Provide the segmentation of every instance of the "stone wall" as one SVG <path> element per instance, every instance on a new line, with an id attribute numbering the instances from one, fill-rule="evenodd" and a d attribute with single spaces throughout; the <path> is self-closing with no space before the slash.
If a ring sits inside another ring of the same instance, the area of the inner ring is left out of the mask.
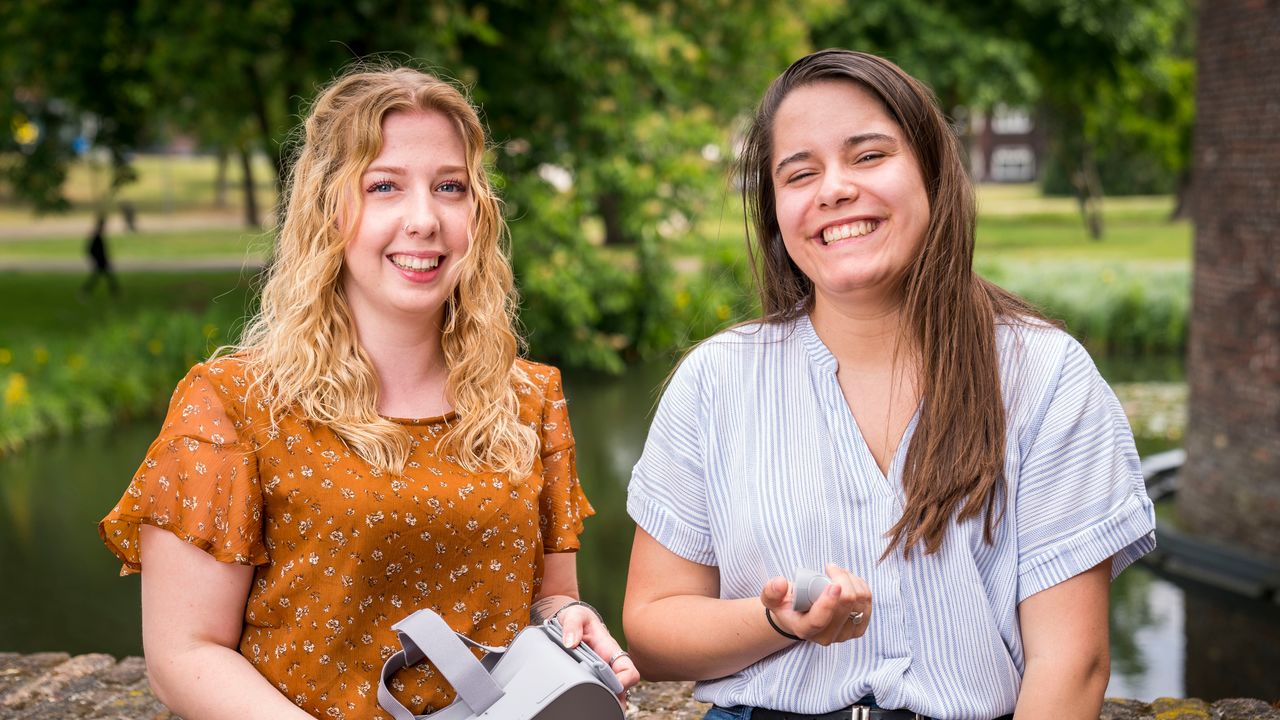
<path id="1" fill-rule="evenodd" d="M 1191 204 L 1196 227 L 1188 376 L 1190 387 L 1187 454 L 1178 500 L 1179 512 L 1191 532 L 1275 557 L 1280 554 L 1280 3 L 1276 0 L 1216 0 L 1199 3 L 1197 117 L 1194 141 Z"/>
<path id="2" fill-rule="evenodd" d="M 68 720 L 74 718 L 97 720 L 178 720 L 156 699 L 149 689 L 143 659 L 134 657 L 118 661 L 106 654 L 71 656 L 65 653 L 16 654 L 0 652 L 0 720 Z M 1221 700 L 1210 704 L 1199 700 L 1162 699 L 1150 704 L 1130 700 L 1108 699 L 1099 720 L 1280 720 L 1280 710 L 1260 700 L 1243 699 Z M 632 691 L 627 720 L 698 720 L 709 706 L 692 701 L 690 683 L 645 683 Z"/>

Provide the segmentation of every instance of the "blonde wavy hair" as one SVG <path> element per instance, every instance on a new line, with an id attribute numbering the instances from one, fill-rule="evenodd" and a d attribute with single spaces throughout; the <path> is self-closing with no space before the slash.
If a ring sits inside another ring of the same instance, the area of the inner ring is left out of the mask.
<path id="1" fill-rule="evenodd" d="M 536 431 L 518 420 L 518 387 L 531 381 L 515 362 L 521 343 L 515 329 L 516 296 L 507 251 L 507 229 L 485 168 L 486 134 L 475 109 L 458 89 L 442 79 L 411 68 L 361 65 L 349 69 L 323 90 L 309 109 L 286 188 L 285 214 L 256 315 L 249 320 L 238 346 L 258 387 L 266 397 L 274 427 L 280 414 L 291 413 L 332 428 L 360 457 L 385 473 L 402 474 L 413 443 L 408 429 L 378 414 L 379 384 L 371 362 L 360 345 L 341 281 L 345 249 L 356 229 L 343 218 L 358 217 L 361 206 L 360 177 L 382 149 L 382 120 L 392 112 L 419 111 L 439 112 L 455 122 L 466 149 L 468 178 L 474 204 L 468 253 L 460 260 L 459 282 L 445 305 L 442 345 L 448 372 L 445 390 L 456 412 L 443 441 L 464 468 L 523 477 L 531 470 L 539 441 Z"/>

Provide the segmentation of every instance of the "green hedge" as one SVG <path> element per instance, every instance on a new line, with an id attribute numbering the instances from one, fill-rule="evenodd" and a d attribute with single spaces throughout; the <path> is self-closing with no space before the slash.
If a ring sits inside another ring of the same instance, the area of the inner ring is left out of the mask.
<path id="1" fill-rule="evenodd" d="M 178 378 L 225 340 L 237 319 L 226 312 L 165 312 L 153 310 L 102 325 L 81 338 L 23 342 L 0 350 L 0 456 L 46 435 L 67 433 L 80 428 L 103 426 L 132 418 L 152 416 L 163 410 Z"/>

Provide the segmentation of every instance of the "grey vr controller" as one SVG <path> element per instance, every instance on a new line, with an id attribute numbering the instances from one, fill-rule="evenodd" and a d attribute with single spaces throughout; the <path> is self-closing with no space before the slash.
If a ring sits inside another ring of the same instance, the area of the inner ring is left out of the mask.
<path id="1" fill-rule="evenodd" d="M 797 570 L 794 580 L 795 595 L 792 608 L 798 612 L 807 612 L 812 606 L 814 602 L 831 582 L 825 574 L 809 569 L 802 568 Z"/>

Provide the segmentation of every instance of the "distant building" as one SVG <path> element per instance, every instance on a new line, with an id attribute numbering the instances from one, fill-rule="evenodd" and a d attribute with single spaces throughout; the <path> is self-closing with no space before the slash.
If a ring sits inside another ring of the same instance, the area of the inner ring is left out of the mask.
<path id="1" fill-rule="evenodd" d="M 1031 182 L 1039 177 L 1044 146 L 1043 135 L 1036 126 L 1030 112 L 1024 108 L 1015 108 L 997 104 L 989 116 L 977 111 L 969 112 L 968 134 L 970 145 L 970 170 L 975 182 Z"/>

